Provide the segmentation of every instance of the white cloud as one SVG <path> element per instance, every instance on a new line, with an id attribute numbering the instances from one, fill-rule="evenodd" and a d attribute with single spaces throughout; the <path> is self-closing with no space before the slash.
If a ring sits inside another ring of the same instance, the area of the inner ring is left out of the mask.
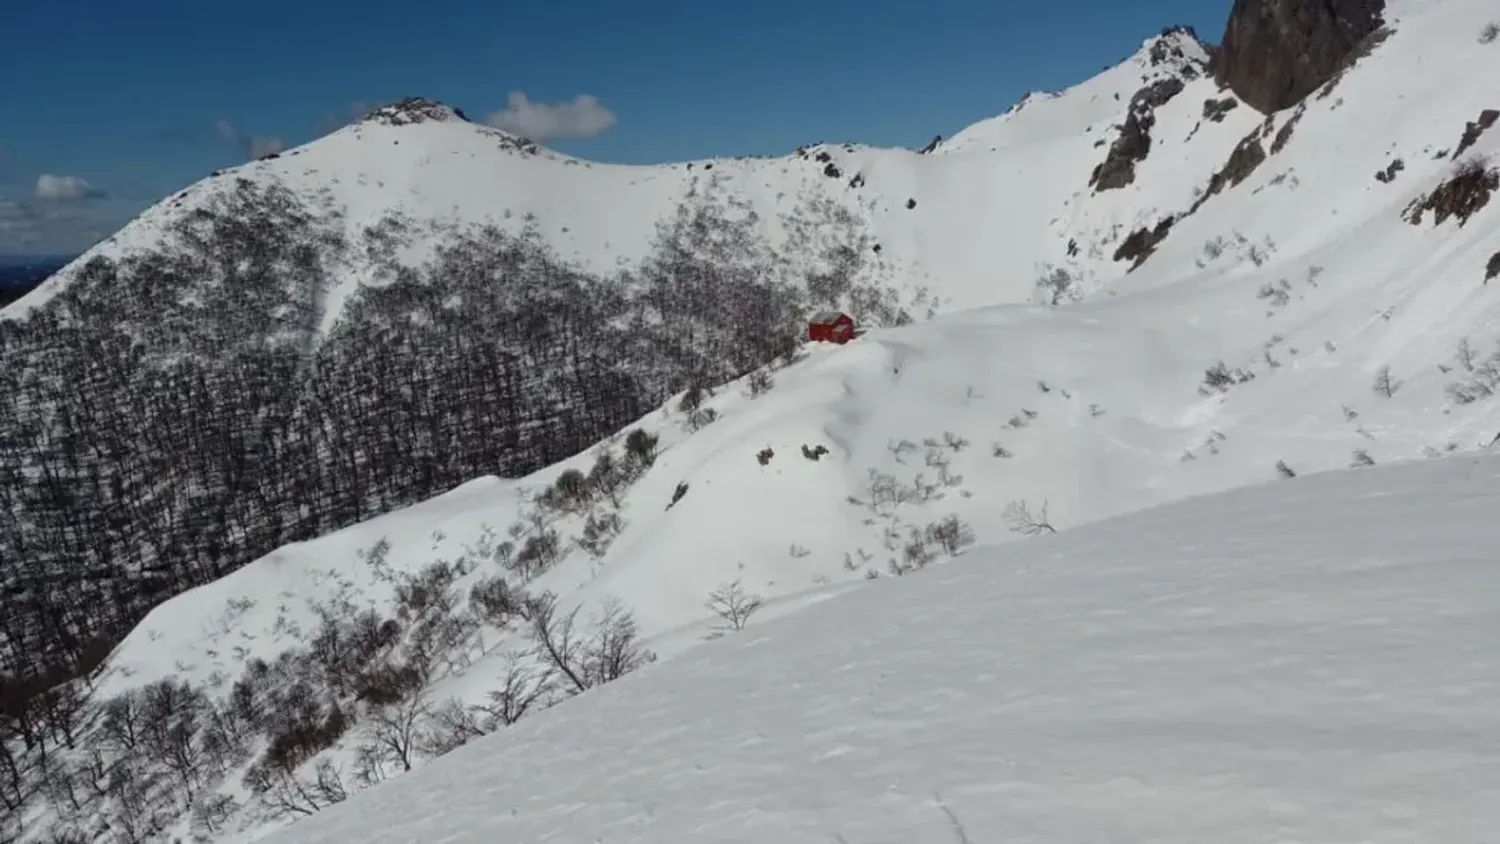
<path id="1" fill-rule="evenodd" d="M 253 136 L 249 140 L 249 157 L 255 158 L 274 153 L 278 153 L 286 149 L 283 141 L 278 137 Z"/>
<path id="2" fill-rule="evenodd" d="M 268 154 L 282 152 L 285 148 L 285 143 L 281 138 L 274 136 L 244 135 L 239 128 L 226 119 L 220 118 L 215 123 L 215 133 L 239 146 L 248 159 L 254 159 Z"/>
<path id="3" fill-rule="evenodd" d="M 35 188 L 36 197 L 43 200 L 74 200 L 99 196 L 100 192 L 90 186 L 86 180 L 78 176 L 43 174 L 38 177 Z"/>
<path id="4" fill-rule="evenodd" d="M 580 138 L 598 135 L 615 124 L 615 115 L 601 104 L 596 97 L 584 94 L 577 95 L 572 101 L 556 103 L 532 103 L 523 92 L 513 91 L 508 95 L 507 108 L 491 113 L 486 122 L 492 126 L 537 141 L 561 138 Z"/>

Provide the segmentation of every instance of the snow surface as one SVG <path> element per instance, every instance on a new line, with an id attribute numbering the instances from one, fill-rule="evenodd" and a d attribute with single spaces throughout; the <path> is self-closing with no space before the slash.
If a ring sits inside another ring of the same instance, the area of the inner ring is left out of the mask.
<path id="1" fill-rule="evenodd" d="M 624 601 L 664 663 L 443 760 L 292 829 L 308 839 L 353 812 L 375 823 L 353 840 L 445 840 L 438 830 L 481 816 L 470 840 L 579 840 L 726 840 L 739 833 L 854 842 L 954 838 L 930 792 L 938 788 L 975 840 L 1196 836 L 1200 840 L 1480 840 L 1482 785 L 1494 792 L 1493 727 L 1473 702 L 1496 675 L 1478 647 L 1496 631 L 1478 570 L 1494 463 L 1460 458 L 1308 478 L 1364 458 L 1379 464 L 1484 447 L 1500 432 L 1492 401 L 1454 405 L 1444 388 L 1475 376 L 1454 355 L 1466 337 L 1482 359 L 1500 342 L 1500 294 L 1482 283 L 1485 261 L 1500 245 L 1496 204 L 1461 226 L 1404 223 L 1400 210 L 1447 178 L 1464 124 L 1493 102 L 1500 48 L 1477 41 L 1492 2 L 1389 3 L 1394 35 L 1321 97 L 1270 119 L 1269 139 L 1295 118 L 1291 140 L 1241 184 L 1207 200 L 1133 273 L 1110 255 L 1129 231 L 1186 209 L 1236 144 L 1268 119 L 1241 104 L 1220 123 L 1201 120 L 1203 100 L 1225 96 L 1201 76 L 1156 113 L 1152 150 L 1128 188 L 1094 195 L 1086 187 L 1135 89 L 1164 71 L 1136 57 L 1090 81 L 959 133 L 932 153 L 814 146 L 804 157 L 712 161 L 723 187 L 760 211 L 764 236 L 787 243 L 796 206 L 822 196 L 852 210 L 883 252 L 892 282 L 936 292 L 947 314 L 926 323 L 873 331 L 844 348 L 814 347 L 757 399 L 730 384 L 708 401 L 719 420 L 690 434 L 674 401 L 638 423 L 662 436 L 662 456 L 623 499 L 624 531 L 600 559 L 577 550 L 530 585 L 590 613 L 608 596 Z M 189 189 L 184 210 L 239 177 L 276 179 L 345 211 L 351 231 L 397 210 L 415 220 L 486 219 L 517 227 L 527 211 L 564 255 L 599 270 L 641 259 L 651 235 L 707 167 L 609 167 L 524 148 L 507 135 L 454 120 L 395 127 L 366 123 Z M 398 572 L 466 554 L 517 521 L 525 500 L 569 467 L 586 469 L 604 445 L 518 482 L 483 477 L 434 500 L 286 549 L 159 606 L 119 648 L 98 686 L 104 696 L 171 675 L 223 692 L 247 661 L 305 645 L 321 608 L 392 605 L 392 589 L 360 557 L 383 538 Z M 908 532 L 951 514 L 969 523 L 985 550 L 913 577 L 887 577 Z M 733 579 L 769 602 L 751 626 L 779 630 L 697 649 L 715 624 L 703 601 Z M 512 641 L 489 630 L 467 667 L 438 679 L 431 698 L 482 699 Z M 1019 545 L 1002 514 L 1017 499 L 1047 511 L 1060 536 Z M 1033 281 L 1050 266 L 1080 278 L 1082 301 L 1036 307 Z M 163 204 L 99 248 L 124 252 L 151 243 L 174 210 Z M 872 508 L 871 471 L 909 487 L 945 478 L 926 499 Z M 1201 393 L 1206 368 L 1219 362 L 1254 379 Z M 1276 478 L 1278 460 L 1303 477 L 1224 498 L 1190 499 Z M 337 321 L 339 298 L 374 280 L 352 266 L 324 321 Z M 64 276 L 5 312 L 22 313 L 67 283 Z M 1100 521 L 1169 501 L 1185 503 L 1129 521 Z M 241 818 L 229 840 L 251 840 L 269 830 Z M 1480 137 L 1474 155 L 1500 153 L 1499 128 Z M 1407 166 L 1390 185 L 1372 177 L 1398 156 Z M 1443 608 L 1490 612 L 1487 630 Z M 1371 388 L 1385 365 L 1396 385 L 1389 397 Z M 825 150 L 845 177 L 822 176 Z M 817 462 L 802 457 L 803 445 L 829 448 Z M 475 569 L 458 588 L 499 569 Z"/>
<path id="2" fill-rule="evenodd" d="M 680 842 L 1149 841 L 1475 842 L 1492 840 L 1500 818 L 1500 666 L 1493 644 L 1500 632 L 1500 523 L 1500 459 L 1457 457 L 1280 482 L 1168 506 L 1025 543 L 987 548 L 905 579 L 882 581 L 789 617 L 761 623 L 535 716 L 275 834 L 273 842 Z"/>

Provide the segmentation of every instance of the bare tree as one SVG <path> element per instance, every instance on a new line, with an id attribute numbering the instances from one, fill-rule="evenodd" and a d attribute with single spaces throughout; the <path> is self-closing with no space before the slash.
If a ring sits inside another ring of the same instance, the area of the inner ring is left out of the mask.
<path id="1" fill-rule="evenodd" d="M 512 724 L 534 708 L 547 705 L 554 688 L 554 673 L 550 670 L 533 667 L 523 662 L 523 654 L 513 652 L 507 656 L 507 665 L 500 687 L 487 693 L 487 702 L 481 706 L 487 717 L 483 726 L 488 731 Z"/>
<path id="2" fill-rule="evenodd" d="M 383 761 L 400 766 L 403 772 L 410 771 L 422 736 L 423 721 L 428 717 L 430 711 L 424 693 L 420 693 L 400 703 L 379 708 L 372 713 L 360 727 L 368 742 L 378 749 L 379 756 Z"/>
<path id="3" fill-rule="evenodd" d="M 1033 514 L 1024 500 L 1014 500 L 1006 508 L 1002 517 L 1011 531 L 1027 536 L 1034 536 L 1044 533 L 1056 533 L 1055 529 L 1048 520 L 1048 504 L 1044 501 L 1039 514 Z"/>
<path id="4" fill-rule="evenodd" d="M 744 628 L 750 617 L 764 605 L 760 596 L 748 593 L 744 590 L 740 580 L 736 579 L 711 593 L 705 606 L 724 622 L 717 629 L 739 630 Z"/>
<path id="5" fill-rule="evenodd" d="M 481 719 L 482 708 L 467 706 L 458 698 L 449 698 L 431 711 L 427 729 L 423 730 L 417 738 L 418 749 L 424 756 L 435 757 L 443 755 L 488 732 L 483 726 Z"/>

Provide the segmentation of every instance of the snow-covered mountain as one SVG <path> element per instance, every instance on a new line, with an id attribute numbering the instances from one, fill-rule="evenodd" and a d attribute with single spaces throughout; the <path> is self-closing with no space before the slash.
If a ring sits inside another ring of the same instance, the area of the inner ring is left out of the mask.
<path id="1" fill-rule="evenodd" d="M 15 722 L 6 830 L 124 840 L 249 840 L 431 759 L 533 712 L 691 648 L 754 614 L 754 623 L 950 557 L 1248 483 L 1487 447 L 1500 431 L 1490 401 L 1500 381 L 1500 313 L 1485 282 L 1500 273 L 1493 76 L 1500 68 L 1494 9 L 1479 0 L 1397 3 L 1323 77 L 1238 79 L 1255 39 L 1210 48 L 1186 30 L 1166 30 L 1125 62 L 1066 92 L 1037 95 L 922 152 L 818 144 L 783 157 L 624 168 L 578 161 L 470 122 L 448 106 L 408 100 L 310 145 L 227 171 L 167 200 L 5 313 L 6 449 L 28 458 L 0 468 L 7 513 L 3 666 L 33 705 Z M 873 329 L 847 347 L 797 347 L 794 333 L 812 307 L 847 308 Z M 1248 106 L 1306 89 L 1314 93 L 1268 116 Z M 953 565 L 1016 568 L 998 547 Z M 1181 572 L 1167 566 L 1142 578 L 1166 585 Z M 1044 565 L 1046 551 L 1026 549 L 1021 565 Z M 88 672 L 133 627 L 99 672 Z M 54 684 L 81 669 L 88 683 Z"/>

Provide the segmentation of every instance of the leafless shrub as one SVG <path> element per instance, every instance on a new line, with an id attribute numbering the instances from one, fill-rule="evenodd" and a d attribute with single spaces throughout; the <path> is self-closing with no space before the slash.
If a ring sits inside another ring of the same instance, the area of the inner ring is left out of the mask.
<path id="1" fill-rule="evenodd" d="M 1055 527 L 1050 524 L 1047 513 L 1048 505 L 1044 502 L 1039 513 L 1034 514 L 1024 500 L 1016 500 L 1007 505 L 1002 518 L 1011 531 L 1027 536 L 1034 536 L 1044 533 L 1056 533 Z"/>
<path id="2" fill-rule="evenodd" d="M 192 805 L 190 821 L 193 832 L 204 837 L 221 834 L 226 828 L 229 821 L 240 808 L 240 804 L 230 795 L 217 792 L 209 792 L 199 796 Z"/>
<path id="3" fill-rule="evenodd" d="M 976 538 L 972 528 L 956 516 L 951 514 L 928 525 L 925 531 L 927 538 L 939 546 L 946 555 L 953 556 L 974 543 Z"/>
<path id="4" fill-rule="evenodd" d="M 711 593 L 705 606 L 724 622 L 717 626 L 718 630 L 742 630 L 751 616 L 763 606 L 763 601 L 759 596 L 746 592 L 740 581 L 736 579 Z"/>
<path id="5" fill-rule="evenodd" d="M 524 595 L 510 585 L 503 575 L 497 575 L 477 581 L 470 589 L 468 607 L 480 621 L 498 627 L 504 627 L 523 614 Z"/>
<path id="6" fill-rule="evenodd" d="M 485 715 L 480 726 L 488 732 L 513 724 L 530 711 L 551 705 L 556 673 L 548 668 L 542 668 L 531 664 L 524 654 L 513 653 L 508 655 L 506 668 L 501 678 L 501 686 L 488 692 L 485 703 L 478 705 Z"/>
<path id="7" fill-rule="evenodd" d="M 415 740 L 417 749 L 423 756 L 432 757 L 441 756 L 489 732 L 483 728 L 483 712 L 481 708 L 468 706 L 456 698 L 450 698 L 431 710 L 427 719 L 426 727 L 419 732 Z"/>
<path id="8" fill-rule="evenodd" d="M 1296 472 L 1289 467 L 1284 460 L 1278 460 L 1276 464 L 1276 470 L 1281 477 L 1288 479 L 1296 477 Z"/>
<path id="9" fill-rule="evenodd" d="M 752 398 L 758 397 L 771 390 L 774 385 L 773 377 L 768 369 L 762 368 L 752 372 L 746 379 L 746 394 Z"/>
<path id="10" fill-rule="evenodd" d="M 1377 394 L 1390 398 L 1399 387 L 1399 382 L 1393 381 L 1389 365 L 1382 365 L 1377 371 L 1372 387 Z"/>
<path id="11" fill-rule="evenodd" d="M 1480 44 L 1487 45 L 1495 42 L 1500 36 L 1500 22 L 1493 21 L 1484 25 L 1481 29 L 1478 40 Z"/>
<path id="12" fill-rule="evenodd" d="M 614 599 L 606 599 L 590 631 L 577 631 L 576 623 L 579 607 L 565 615 L 558 615 L 555 596 L 546 592 L 539 599 L 531 630 L 535 657 L 560 676 L 566 694 L 576 694 L 623 676 L 655 660 L 655 654 L 642 647 L 634 617 Z"/>
<path id="13" fill-rule="evenodd" d="M 1445 396 L 1456 405 L 1464 405 L 1492 397 L 1500 386 L 1500 347 L 1484 358 L 1478 358 L 1469 341 L 1465 338 L 1458 343 L 1457 360 L 1466 373 L 1465 378 L 1445 385 Z"/>

